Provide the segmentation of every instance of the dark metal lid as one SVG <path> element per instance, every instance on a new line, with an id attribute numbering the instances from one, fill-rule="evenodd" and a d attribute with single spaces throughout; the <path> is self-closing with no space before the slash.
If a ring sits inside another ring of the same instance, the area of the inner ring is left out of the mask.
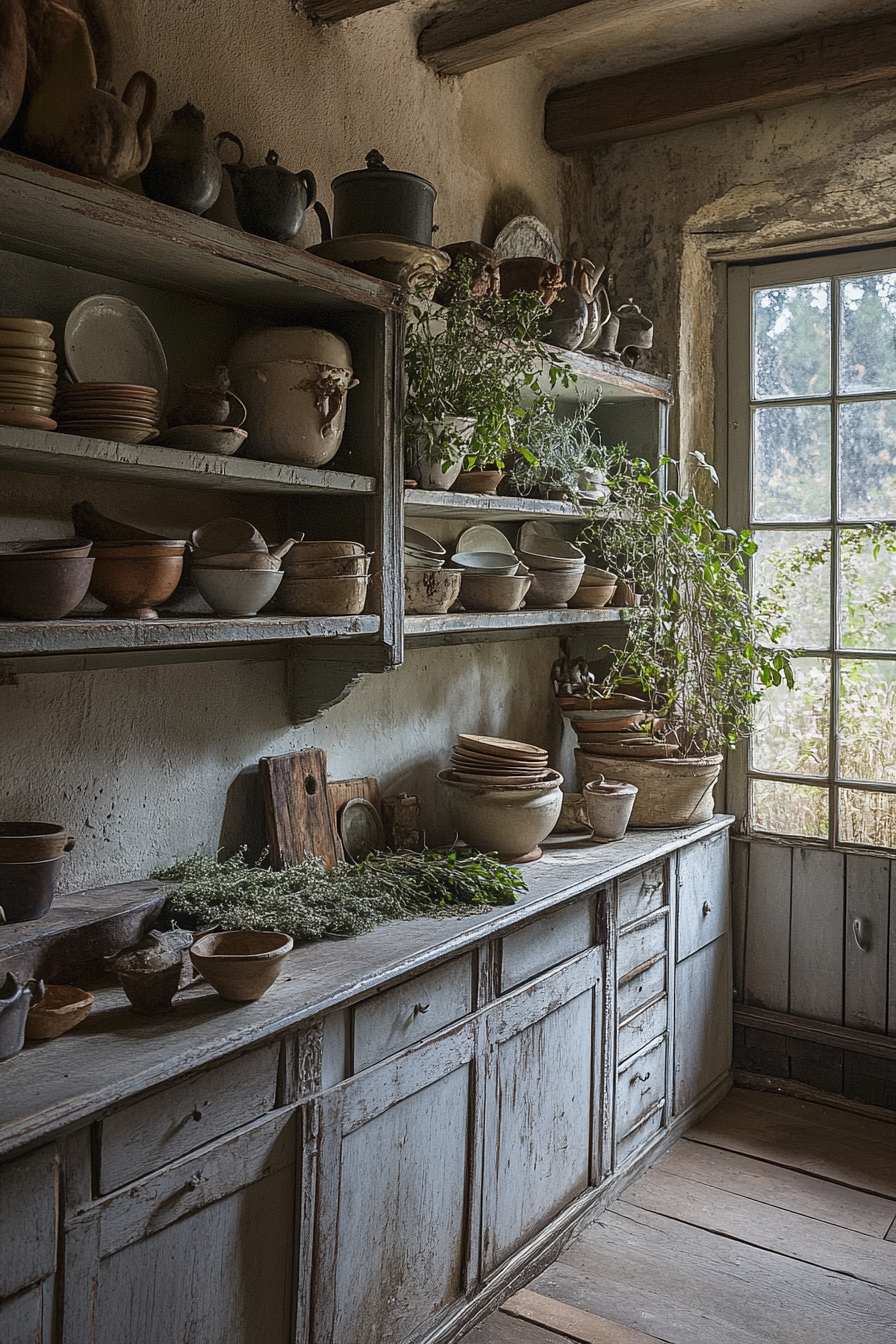
<path id="1" fill-rule="evenodd" d="M 370 180 L 374 178 L 382 178 L 401 179 L 407 182 L 413 182 L 431 193 L 434 201 L 437 193 L 433 184 L 418 175 L 398 170 L 391 170 L 385 163 L 382 156 L 377 150 L 373 149 L 365 156 L 366 170 L 356 170 L 341 174 L 332 180 L 331 187 L 334 189 L 345 182 L 359 180 Z"/>

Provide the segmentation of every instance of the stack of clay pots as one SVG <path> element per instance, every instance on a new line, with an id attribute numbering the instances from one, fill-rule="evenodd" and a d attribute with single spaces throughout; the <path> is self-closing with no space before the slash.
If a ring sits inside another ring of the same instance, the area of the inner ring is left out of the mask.
<path id="1" fill-rule="evenodd" d="M 530 862 L 541 857 L 540 843 L 551 831 L 560 814 L 562 803 L 562 776 L 548 766 L 548 752 L 534 745 L 500 738 L 461 733 L 451 756 L 451 767 L 437 776 L 447 792 L 450 821 L 463 841 L 482 852 L 495 852 L 501 861 L 511 863 Z"/>
<path id="2" fill-rule="evenodd" d="M 454 568 L 444 569 L 446 550 L 437 540 L 416 529 L 406 527 L 404 534 L 404 595 L 405 611 L 409 614 L 444 614 L 456 601 L 460 592 L 462 576 L 461 570 Z"/>
<path id="3" fill-rule="evenodd" d="M 524 547 L 518 547 L 516 554 L 532 574 L 532 582 L 526 598 L 528 607 L 555 608 L 564 608 L 577 591 L 585 570 L 585 553 L 572 543 L 554 537 L 535 535 L 528 539 Z"/>
<path id="4" fill-rule="evenodd" d="M 303 541 L 293 546 L 284 561 L 284 579 L 279 592 L 279 600 L 283 610 L 290 614 L 316 616 L 334 615 L 339 616 L 357 615 L 363 612 L 367 596 L 371 556 L 360 542 L 335 540 L 331 541 Z"/>
<path id="5" fill-rule="evenodd" d="M 54 897 L 64 857 L 75 845 L 66 828 L 58 825 L 38 822 L 1 822 L 0 827 L 0 906 L 3 910 L 4 922 L 11 924 L 39 919 L 47 913 Z"/>

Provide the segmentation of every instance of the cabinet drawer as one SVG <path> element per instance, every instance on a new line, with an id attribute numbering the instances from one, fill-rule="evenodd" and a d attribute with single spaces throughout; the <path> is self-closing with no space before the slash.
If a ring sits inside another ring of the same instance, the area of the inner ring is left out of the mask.
<path id="1" fill-rule="evenodd" d="M 468 1014 L 472 1009 L 472 954 L 468 954 L 356 1005 L 354 1012 L 354 1038 L 353 1055 L 354 1071 L 360 1071 Z"/>
<path id="2" fill-rule="evenodd" d="M 502 952 L 501 991 L 506 992 L 536 975 L 588 948 L 593 943 L 593 899 L 586 897 L 541 918 L 504 938 Z"/>
<path id="3" fill-rule="evenodd" d="M 629 978 L 619 985 L 617 993 L 617 1012 L 619 1021 L 628 1017 L 644 1004 L 667 990 L 667 957 L 662 953 L 642 972 Z"/>
<path id="4" fill-rule="evenodd" d="M 158 1169 L 234 1129 L 264 1115 L 275 1107 L 279 1049 L 279 1043 L 274 1042 L 118 1111 L 101 1122 L 99 1192 L 103 1194 Z"/>
<path id="5" fill-rule="evenodd" d="M 666 1041 L 665 1036 L 647 1050 L 633 1059 L 618 1071 L 616 1106 L 616 1129 L 617 1139 L 626 1135 L 646 1117 L 647 1113 L 665 1098 Z"/>
<path id="6" fill-rule="evenodd" d="M 664 1033 L 667 1028 L 667 997 L 663 995 L 629 1018 L 620 1022 L 617 1039 L 617 1061 L 622 1063 L 650 1042 Z"/>
<path id="7" fill-rule="evenodd" d="M 665 1107 L 660 1105 L 649 1114 L 634 1128 L 626 1135 L 618 1140 L 616 1146 L 616 1165 L 618 1169 L 640 1155 L 663 1126 L 665 1121 Z"/>
<path id="8" fill-rule="evenodd" d="M 661 862 L 619 879 L 618 884 L 617 913 L 619 926 L 623 926 L 641 918 L 666 904 L 665 863 Z"/>
<path id="9" fill-rule="evenodd" d="M 55 1147 L 47 1146 L 0 1165 L 0 1298 L 8 1297 L 54 1273 L 56 1255 L 57 1185 L 57 1159 Z"/>
<path id="10" fill-rule="evenodd" d="M 644 965 L 666 951 L 667 943 L 667 920 L 664 914 L 649 923 L 641 925 L 619 934 L 617 945 L 617 979 L 620 983 L 639 967 Z"/>
<path id="11" fill-rule="evenodd" d="M 696 951 L 712 942 L 727 930 L 729 921 L 729 843 L 727 831 L 681 850 L 678 857 L 677 890 L 677 960 L 682 961 Z"/>

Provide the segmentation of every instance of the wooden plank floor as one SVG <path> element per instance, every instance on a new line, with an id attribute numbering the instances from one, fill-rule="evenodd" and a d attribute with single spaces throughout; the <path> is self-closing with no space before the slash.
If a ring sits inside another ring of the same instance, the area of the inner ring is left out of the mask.
<path id="1" fill-rule="evenodd" d="M 716 1109 L 665 1154 L 567 1247 L 558 1260 L 465 1337 L 466 1344 L 652 1344 L 896 1344 L 896 1125 L 789 1097 L 735 1089 Z"/>

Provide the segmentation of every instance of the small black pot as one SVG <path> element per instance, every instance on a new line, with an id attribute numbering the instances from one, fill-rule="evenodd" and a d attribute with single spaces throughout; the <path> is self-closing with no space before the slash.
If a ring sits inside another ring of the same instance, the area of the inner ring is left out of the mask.
<path id="1" fill-rule="evenodd" d="M 366 156 L 367 168 L 339 175 L 331 184 L 334 197 L 332 232 L 334 238 L 360 234 L 385 234 L 432 247 L 434 204 L 437 190 L 431 183 L 412 173 L 389 170 L 378 151 L 372 150 Z"/>
<path id="2" fill-rule="evenodd" d="M 50 909 L 55 893 L 63 860 L 62 856 L 54 859 L 25 863 L 0 863 L 0 906 L 3 912 L 3 922 L 10 924 L 37 920 L 44 916 Z"/>

